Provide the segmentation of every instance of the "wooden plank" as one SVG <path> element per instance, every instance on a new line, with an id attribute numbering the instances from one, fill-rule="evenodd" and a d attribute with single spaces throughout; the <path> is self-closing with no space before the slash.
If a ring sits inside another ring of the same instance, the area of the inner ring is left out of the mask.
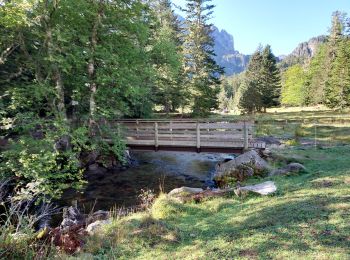
<path id="1" fill-rule="evenodd" d="M 169 124 L 161 125 L 159 125 L 159 129 L 171 129 L 169 128 L 174 129 L 196 129 L 196 123 L 185 123 L 177 124 L 179 123 L 174 123 L 171 125 L 170 126 L 170 122 Z"/>
<path id="2" fill-rule="evenodd" d="M 221 147 L 236 148 L 240 147 L 243 148 L 244 146 L 243 141 L 239 142 L 241 141 L 227 142 L 229 141 L 221 142 L 212 142 L 202 141 L 201 144 L 202 147 Z"/>
<path id="3" fill-rule="evenodd" d="M 210 124 L 200 124 L 200 128 L 203 129 L 243 129 L 244 125 L 244 124 L 225 123 L 224 123 L 214 123 Z"/>
<path id="4" fill-rule="evenodd" d="M 219 136 L 234 135 L 242 135 L 243 137 L 244 133 L 243 131 L 202 131 L 202 134 L 215 136 Z M 252 133 L 248 131 L 248 135 L 251 135 Z"/>
<path id="5" fill-rule="evenodd" d="M 221 136 L 209 135 L 201 135 L 201 138 L 204 139 L 204 138 L 209 139 L 226 140 L 242 140 L 244 139 L 244 135 L 242 134 L 240 135 L 225 135 Z"/>
<path id="6" fill-rule="evenodd" d="M 244 142 L 237 142 L 239 141 L 232 142 L 210 142 L 202 141 L 201 139 L 201 147 L 211 147 L 216 148 L 214 147 L 223 148 L 244 148 Z M 168 140 L 164 141 L 159 139 L 158 143 L 158 147 L 163 146 L 167 146 L 188 147 L 196 147 L 197 145 L 196 140 L 190 141 L 174 141 Z M 129 140 L 125 143 L 128 145 L 143 145 L 148 146 L 155 147 L 154 142 L 154 140 Z M 264 144 L 260 143 L 251 143 L 250 142 L 249 147 L 254 148 L 258 148 L 263 149 L 265 148 Z"/>

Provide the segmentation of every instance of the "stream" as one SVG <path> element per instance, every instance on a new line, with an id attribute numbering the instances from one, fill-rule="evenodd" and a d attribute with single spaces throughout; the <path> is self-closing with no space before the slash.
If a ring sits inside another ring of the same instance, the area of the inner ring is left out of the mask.
<path id="1" fill-rule="evenodd" d="M 233 158 L 233 155 L 223 154 L 179 152 L 148 152 L 132 152 L 131 156 L 135 161 L 134 165 L 124 170 L 106 170 L 102 168 L 89 169 L 85 174 L 88 182 L 85 188 L 82 192 L 77 192 L 73 190 L 68 190 L 64 193 L 59 203 L 63 206 L 68 206 L 72 205 L 73 201 L 77 202 L 78 207 L 87 213 L 92 211 L 103 210 L 109 210 L 114 207 L 131 207 L 139 204 L 138 196 L 142 190 L 152 190 L 158 195 L 161 185 L 164 192 L 168 192 L 173 189 L 183 186 L 206 188 L 214 185 L 212 178 L 215 168 L 216 163 L 225 159 Z"/>

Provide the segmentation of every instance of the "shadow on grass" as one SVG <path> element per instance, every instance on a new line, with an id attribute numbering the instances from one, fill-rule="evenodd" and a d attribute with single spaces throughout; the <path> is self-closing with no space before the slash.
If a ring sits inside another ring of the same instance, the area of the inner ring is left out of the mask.
<path id="1" fill-rule="evenodd" d="M 232 205 L 225 203 L 219 206 L 219 212 L 214 214 L 211 210 L 201 209 L 194 205 L 189 205 L 187 210 L 191 210 L 192 214 L 187 214 L 180 219 L 176 219 L 176 224 L 180 232 L 181 240 L 181 244 L 166 248 L 165 251 L 178 251 L 190 245 L 198 244 L 204 247 L 207 255 L 213 257 L 235 257 L 239 256 L 247 250 L 248 254 L 257 254 L 261 257 L 271 258 L 275 251 L 282 247 L 285 250 L 297 252 L 309 252 L 317 249 L 311 247 L 316 244 L 322 247 L 348 250 L 350 245 L 348 234 L 350 233 L 350 227 L 348 224 L 344 229 L 340 230 L 337 226 L 328 222 L 330 215 L 335 212 L 327 206 L 336 203 L 350 203 L 350 196 L 343 197 L 312 196 L 305 199 L 299 198 L 269 206 L 257 206 L 259 208 L 253 209 L 243 204 Z M 207 241 L 225 241 L 220 243 L 227 243 L 229 246 L 216 245 Z M 173 219 L 163 221 L 175 224 Z M 261 205 L 266 205 L 266 202 Z"/>

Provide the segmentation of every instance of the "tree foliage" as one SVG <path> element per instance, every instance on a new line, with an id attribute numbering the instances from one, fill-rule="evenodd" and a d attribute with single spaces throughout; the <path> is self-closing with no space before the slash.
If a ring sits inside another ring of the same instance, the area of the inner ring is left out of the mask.
<path id="1" fill-rule="evenodd" d="M 281 102 L 283 105 L 300 106 L 304 105 L 306 101 L 305 98 L 306 73 L 301 65 L 294 65 L 287 70 L 283 75 L 282 84 L 282 89 Z"/>
<path id="2" fill-rule="evenodd" d="M 193 114 L 198 115 L 205 115 L 212 109 L 217 108 L 218 104 L 217 99 L 217 94 L 219 93 L 220 75 L 223 74 L 223 69 L 217 65 L 213 58 L 215 54 L 213 49 L 214 45 L 214 41 L 211 35 L 212 29 L 212 24 L 209 23 L 214 6 L 210 4 L 211 0 L 187 0 L 186 8 L 183 10 L 186 14 L 186 31 L 184 37 L 183 54 L 184 52 L 184 71 L 187 77 L 186 85 L 186 89 L 189 96 L 188 101 L 192 107 Z"/>
<path id="3" fill-rule="evenodd" d="M 350 77 L 349 65 L 350 41 L 348 33 L 349 29 L 349 21 L 344 13 L 337 11 L 332 15 L 332 23 L 327 42 L 321 45 L 318 49 L 315 56 L 307 63 L 294 66 L 283 73 L 284 83 L 282 90 L 282 103 L 288 105 L 311 105 L 324 104 L 332 108 L 342 108 L 349 107 Z"/>
<path id="4" fill-rule="evenodd" d="M 268 44 L 263 50 L 260 46 L 258 49 L 252 56 L 245 74 L 245 87 L 242 91 L 242 97 L 240 101 L 240 108 L 249 113 L 266 111 L 267 108 L 277 105 L 280 93 L 280 73 L 276 65 L 277 61 L 271 50 L 271 48 Z"/>
<path id="5" fill-rule="evenodd" d="M 204 113 L 215 107 L 219 72 L 219 68 L 212 59 L 212 49 L 213 41 L 210 36 L 211 26 L 208 22 L 213 6 L 204 6 L 205 1 L 188 1 L 188 26 L 184 31 L 168 0 L 75 0 L 13 0 L 0 2 L 0 115 L 1 124 L 0 135 L 8 144 L 0 155 L 0 178 L 15 177 L 18 185 L 17 190 L 34 191 L 46 198 L 59 196 L 66 187 L 80 187 L 83 182 L 82 171 L 85 166 L 85 157 L 95 153 L 100 158 L 116 157 L 122 163 L 125 146 L 117 128 L 112 122 L 119 118 L 143 118 L 152 116 L 154 108 L 160 105 L 167 114 L 191 102 L 195 114 Z"/>

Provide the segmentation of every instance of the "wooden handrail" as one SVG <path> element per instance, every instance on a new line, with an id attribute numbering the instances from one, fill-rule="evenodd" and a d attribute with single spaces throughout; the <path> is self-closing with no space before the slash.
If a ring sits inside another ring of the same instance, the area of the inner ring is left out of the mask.
<path id="1" fill-rule="evenodd" d="M 153 147 L 157 150 L 163 147 L 191 147 L 196 148 L 198 152 L 204 148 L 213 148 L 217 147 L 222 148 L 248 149 L 249 147 L 264 148 L 266 144 L 258 144 L 254 142 L 252 133 L 254 124 L 248 121 L 231 122 L 223 121 L 201 121 L 167 120 L 157 121 L 159 120 L 145 121 L 138 119 L 134 120 L 118 121 L 124 131 L 124 135 L 127 145 L 132 146 L 146 146 Z"/>

